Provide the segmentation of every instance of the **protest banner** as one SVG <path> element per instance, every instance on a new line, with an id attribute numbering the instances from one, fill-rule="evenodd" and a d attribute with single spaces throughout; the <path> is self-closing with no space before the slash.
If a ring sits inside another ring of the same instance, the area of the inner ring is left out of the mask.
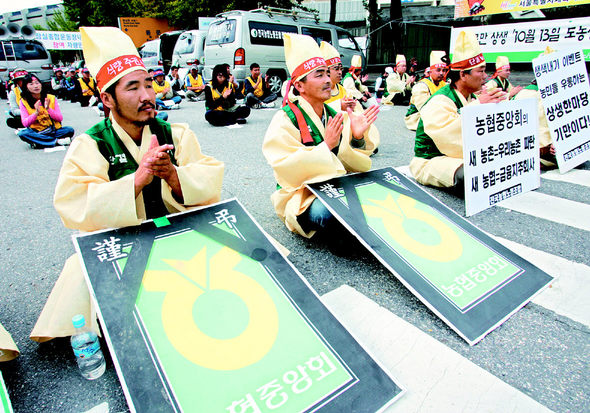
<path id="1" fill-rule="evenodd" d="M 131 411 L 210 412 L 260 412 L 281 411 L 300 412 L 318 410 L 335 412 L 352 411 L 359 406 L 368 411 L 380 411 L 401 395 L 402 391 L 391 378 L 366 352 L 331 314 L 307 282 L 273 245 L 258 225 L 235 199 L 195 210 L 145 222 L 140 226 L 98 232 L 74 237 L 105 337 Z"/>
<path id="2" fill-rule="evenodd" d="M 35 39 L 42 43 L 45 48 L 49 50 L 82 50 L 81 36 L 79 32 L 51 31 L 37 31 L 35 34 Z"/>
<path id="3" fill-rule="evenodd" d="M 346 228 L 362 242 L 377 259 L 432 311 L 472 346 L 510 317 L 550 283 L 553 278 L 500 244 L 438 201 L 393 168 L 385 168 L 364 173 L 347 175 L 324 182 L 307 185 Z"/>
<path id="4" fill-rule="evenodd" d="M 571 18 L 573 19 L 548 20 L 519 23 L 462 27 L 452 27 L 451 32 L 450 50 L 453 51 L 458 34 L 465 29 L 473 31 L 477 36 L 485 61 L 493 64 L 498 56 L 507 56 L 512 63 L 523 62 L 531 62 L 548 46 L 554 49 L 582 49 L 584 53 L 584 59 L 590 62 L 590 26 L 588 18 Z"/>
<path id="5" fill-rule="evenodd" d="M 461 115 L 463 142 L 464 176 L 466 216 L 471 216 L 504 200 L 540 187 L 540 172 L 537 101 L 532 99 L 506 101 L 495 104 L 474 105 L 463 108 Z"/>
<path id="6" fill-rule="evenodd" d="M 550 8 L 562 7 L 586 4 L 590 3 L 590 0 L 456 0 L 454 17 L 455 19 L 464 17 L 479 16 L 492 14 L 516 12 Z"/>
<path id="7" fill-rule="evenodd" d="M 0 371 L 0 413 L 13 413 L 13 410 L 5 384 L 4 380 Z"/>
<path id="8" fill-rule="evenodd" d="M 561 174 L 566 172 L 590 159 L 590 112 L 589 101 L 590 89 L 587 72 L 581 51 L 571 50 L 556 52 L 541 56 L 533 60 L 533 68 L 549 127 L 550 134 L 555 148 L 557 161 Z"/>

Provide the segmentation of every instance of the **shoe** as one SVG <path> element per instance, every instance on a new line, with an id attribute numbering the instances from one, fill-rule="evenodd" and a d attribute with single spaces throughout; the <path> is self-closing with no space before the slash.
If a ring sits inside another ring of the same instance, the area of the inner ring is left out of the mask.
<path id="1" fill-rule="evenodd" d="M 174 104 L 171 108 L 171 109 L 175 109 L 175 110 L 180 108 L 180 104 L 176 103 L 178 104 Z"/>
<path id="2" fill-rule="evenodd" d="M 262 102 L 260 105 L 263 107 L 261 108 L 274 108 L 275 106 L 275 102 L 266 103 Z"/>
<path id="3" fill-rule="evenodd" d="M 261 107 L 261 103 L 256 103 L 251 107 L 254 109 L 260 109 Z"/>
<path id="4" fill-rule="evenodd" d="M 246 124 L 247 122 L 248 121 L 244 118 L 237 118 L 236 121 L 237 124 Z"/>
<path id="5" fill-rule="evenodd" d="M 63 138 L 57 139 L 57 145 L 63 146 L 67 146 L 71 144 L 71 138 L 67 137 L 65 138 Z"/>

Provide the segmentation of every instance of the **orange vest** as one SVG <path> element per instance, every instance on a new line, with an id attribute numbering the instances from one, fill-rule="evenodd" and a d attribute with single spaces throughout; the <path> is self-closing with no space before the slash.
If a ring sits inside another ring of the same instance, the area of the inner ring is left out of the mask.
<path id="1" fill-rule="evenodd" d="M 44 106 L 39 106 L 39 113 L 36 119 L 29 127 L 34 130 L 39 132 L 48 128 L 53 125 L 57 129 L 61 128 L 61 123 L 50 118 L 49 114 L 47 110 Z M 31 108 L 25 98 L 21 100 L 29 115 L 35 114 L 35 107 Z M 49 106 L 51 109 L 55 109 L 55 96 L 48 94 L 47 97 L 49 100 Z"/>

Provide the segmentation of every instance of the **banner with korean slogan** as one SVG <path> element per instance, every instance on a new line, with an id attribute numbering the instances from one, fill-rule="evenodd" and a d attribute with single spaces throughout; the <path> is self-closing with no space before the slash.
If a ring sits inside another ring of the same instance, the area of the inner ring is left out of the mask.
<path id="1" fill-rule="evenodd" d="M 550 134 L 555 148 L 557 163 L 562 174 L 590 159 L 590 108 L 589 103 L 590 89 L 587 70 L 580 50 L 573 50 L 569 49 L 541 56 L 533 60 L 533 68 L 549 127 Z"/>
<path id="2" fill-rule="evenodd" d="M 474 105 L 463 108 L 461 115 L 463 143 L 465 198 L 466 215 L 471 216 L 504 200 L 540 187 L 540 171 L 537 103 L 536 99 L 523 99 L 491 104 Z"/>
<path id="3" fill-rule="evenodd" d="M 79 32 L 51 31 L 37 31 L 35 35 L 35 39 L 41 42 L 46 49 L 51 50 L 82 50 L 81 36 Z"/>
<path id="4" fill-rule="evenodd" d="M 458 34 L 465 29 L 473 31 L 477 36 L 485 61 L 493 64 L 498 56 L 506 56 L 511 63 L 524 62 L 530 62 L 548 47 L 561 50 L 568 49 L 582 49 L 584 53 L 584 59 L 590 62 L 590 24 L 588 18 L 571 18 L 573 19 L 547 20 L 519 23 L 462 27 L 452 27 L 451 32 L 450 50 L 453 51 Z"/>
<path id="5" fill-rule="evenodd" d="M 118 375 L 131 411 L 261 413 L 278 411 L 303 412 L 318 410 L 336 412 L 352 411 L 359 405 L 369 411 L 380 411 L 402 395 L 402 391 L 393 380 L 363 349 L 325 307 L 307 282 L 275 247 L 237 200 L 230 200 L 192 211 L 145 222 L 140 226 L 98 232 L 74 237 L 75 242 Z"/>
<path id="6" fill-rule="evenodd" d="M 364 173 L 352 174 L 307 186 L 347 229 L 362 242 L 377 259 L 432 311 L 472 346 L 476 344 L 523 306 L 552 280 L 550 276 L 506 248 L 438 201 L 413 182 L 392 168 L 385 168 Z"/>
<path id="7" fill-rule="evenodd" d="M 590 3 L 590 0 L 455 0 L 455 11 L 454 15 L 455 19 L 465 17 L 479 16 L 484 15 L 525 11 L 550 8 L 562 7 L 586 4 Z"/>

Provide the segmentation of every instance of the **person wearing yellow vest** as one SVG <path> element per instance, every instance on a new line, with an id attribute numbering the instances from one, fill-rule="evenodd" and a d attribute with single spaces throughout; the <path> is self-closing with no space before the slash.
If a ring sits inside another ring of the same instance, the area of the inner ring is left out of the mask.
<path id="1" fill-rule="evenodd" d="M 415 76 L 410 76 L 406 73 L 407 69 L 406 59 L 404 55 L 396 55 L 396 61 L 395 72 L 387 78 L 386 82 L 388 95 L 382 99 L 381 103 L 387 105 L 409 105 L 412 87 L 415 81 Z"/>
<path id="2" fill-rule="evenodd" d="M 21 95 L 23 79 L 29 73 L 25 70 L 21 69 L 15 69 L 11 74 L 11 88 L 8 97 L 9 109 L 6 121 L 6 125 L 14 129 L 18 129 L 23 128 L 20 115 L 21 115 L 20 108 Z"/>
<path id="3" fill-rule="evenodd" d="M 485 85 L 487 89 L 500 88 L 504 92 L 506 92 L 506 100 L 510 99 L 519 92 L 523 88 L 520 86 L 514 86 L 510 83 L 509 78 L 511 72 L 509 60 L 506 56 L 498 56 L 495 64 L 496 70 L 491 79 Z"/>
<path id="4" fill-rule="evenodd" d="M 379 108 L 375 106 L 360 114 L 354 113 L 349 107 L 347 112 L 338 112 L 324 103 L 330 96 L 331 85 L 327 65 L 315 40 L 310 36 L 283 33 L 286 63 L 291 76 L 286 105 L 274 115 L 265 135 L 262 150 L 267 161 L 273 170 L 278 189 L 270 197 L 277 214 L 289 230 L 309 238 L 320 229 L 325 229 L 324 233 L 335 235 L 331 230 L 339 227 L 337 221 L 316 197 L 306 188 L 305 183 L 321 182 L 351 172 L 363 172 L 371 169 L 371 158 L 361 150 L 371 143 L 367 132 L 372 123 L 376 120 Z"/>
<path id="5" fill-rule="evenodd" d="M 89 105 L 92 97 L 96 98 L 93 106 L 99 104 L 99 94 L 96 83 L 95 79 L 91 76 L 88 68 L 84 68 L 82 71 L 82 77 L 78 78 L 79 85 L 81 90 L 80 103 L 82 107 L 90 106 Z"/>
<path id="6" fill-rule="evenodd" d="M 186 98 L 191 101 L 197 101 L 204 100 L 205 96 L 203 92 L 206 86 L 201 75 L 198 72 L 198 66 L 193 65 L 190 70 L 185 79 L 186 94 Z"/>
<path id="7" fill-rule="evenodd" d="M 90 70 L 95 74 L 103 102 L 110 110 L 110 115 L 84 133 L 76 137 L 65 156 L 57 181 L 54 197 L 54 205 L 66 227 L 82 231 L 91 231 L 137 225 L 146 219 L 160 217 L 166 214 L 185 211 L 194 207 L 219 201 L 223 174 L 223 163 L 202 153 L 198 140 L 187 124 L 172 124 L 155 119 L 155 94 L 152 88 L 152 78 L 147 72 L 131 39 L 123 31 L 113 27 L 80 27 L 84 57 Z M 71 321 L 72 315 L 83 314 L 91 329 L 97 330 L 96 310 L 91 304 L 88 289 L 78 259 L 75 255 L 68 259 L 31 334 L 33 340 L 41 342 L 73 334 L 74 330 Z"/>
<path id="8" fill-rule="evenodd" d="M 250 68 L 251 76 L 247 77 L 244 82 L 244 87 L 245 103 L 248 107 L 257 109 L 258 108 L 275 108 L 275 103 L 273 102 L 277 99 L 277 95 L 269 90 L 268 81 L 268 74 L 262 77 L 260 71 L 260 65 L 256 63 L 251 63 Z"/>
<path id="9" fill-rule="evenodd" d="M 342 79 L 342 68 L 343 70 L 340 54 L 329 42 L 322 41 L 320 45 L 320 50 L 327 65 L 332 86 L 330 96 L 324 103 L 330 106 L 337 111 L 345 111 L 349 108 L 354 110 L 357 105 L 357 101 L 348 95 L 345 88 L 340 83 Z"/>
<path id="10" fill-rule="evenodd" d="M 363 108 L 369 108 L 377 103 L 375 99 L 371 95 L 367 87 L 363 83 L 361 78 L 362 68 L 362 57 L 359 55 L 354 55 L 351 60 L 351 65 L 348 72 L 342 79 L 342 85 L 346 91 L 347 95 L 357 100 L 361 104 Z"/>
<path id="11" fill-rule="evenodd" d="M 246 123 L 246 119 L 250 113 L 250 108 L 244 105 L 236 105 L 236 99 L 235 88 L 234 84 L 229 82 L 228 77 L 228 70 L 225 64 L 219 64 L 214 67 L 212 74 L 212 80 L 206 85 L 205 92 L 205 103 L 206 109 L 205 118 L 212 126 L 223 126 Z"/>
<path id="12" fill-rule="evenodd" d="M 489 91 L 483 88 L 486 79 L 485 62 L 476 36 L 473 32 L 466 30 L 459 33 L 451 61 L 449 77 L 451 82 L 433 94 L 420 110 L 420 118 L 416 132 L 414 151 L 414 157 L 409 166 L 412 174 L 419 183 L 438 187 L 452 187 L 456 186 L 459 191 L 463 184 L 463 141 L 461 123 L 461 108 L 468 105 L 479 103 L 492 103 L 501 101 L 504 93 L 497 89 Z M 474 94 L 481 91 L 477 100 Z"/>
<path id="13" fill-rule="evenodd" d="M 434 93 L 446 85 L 446 82 L 444 81 L 446 64 L 442 59 L 446 53 L 442 51 L 432 51 L 430 57 L 429 76 L 422 79 L 413 86 L 412 91 L 412 96 L 410 100 L 410 104 L 404 120 L 408 129 L 415 131 L 417 127 L 420 116 L 419 111 L 429 98 Z"/>
<path id="14" fill-rule="evenodd" d="M 20 105 L 21 121 L 25 129 L 18 131 L 19 138 L 30 145 L 34 149 L 39 149 L 53 147 L 57 145 L 69 145 L 74 134 L 74 129 L 70 127 L 61 125 L 63 118 L 56 97 L 45 92 L 39 79 L 34 74 L 27 74 L 23 80 Z"/>
<path id="15" fill-rule="evenodd" d="M 182 98 L 174 93 L 169 83 L 165 78 L 165 75 L 162 69 L 157 69 L 152 74 L 153 78 L 152 85 L 155 95 L 156 109 L 161 110 L 178 109 Z"/>
<path id="16" fill-rule="evenodd" d="M 320 50 L 327 65 L 331 83 L 331 96 L 324 103 L 332 108 L 337 112 L 340 111 L 347 112 L 349 108 L 355 112 L 359 113 L 363 113 L 363 108 L 359 102 L 347 95 L 346 91 L 343 86 L 339 83 L 342 78 L 342 65 L 340 55 L 337 49 L 323 40 L 320 45 Z M 368 155 L 371 155 L 378 152 L 378 146 L 380 142 L 380 135 L 376 126 L 372 123 L 368 132 L 369 138 L 366 142 L 365 148 L 361 150 Z"/>

